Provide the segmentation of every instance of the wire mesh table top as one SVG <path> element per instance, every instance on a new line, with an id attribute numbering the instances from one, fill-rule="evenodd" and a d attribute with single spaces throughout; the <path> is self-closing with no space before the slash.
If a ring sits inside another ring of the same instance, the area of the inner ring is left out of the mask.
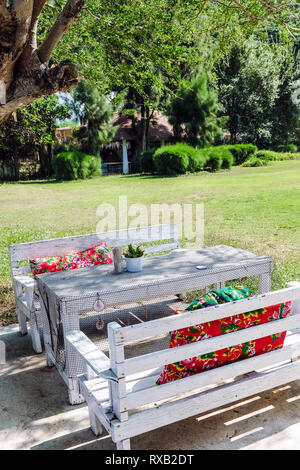
<path id="1" fill-rule="evenodd" d="M 91 267 L 45 274 L 37 276 L 38 285 L 42 285 L 52 292 L 56 298 L 70 300 L 94 293 L 111 292 L 121 292 L 134 286 L 144 286 L 166 282 L 181 278 L 195 276 L 200 277 L 212 272 L 226 271 L 235 267 L 245 267 L 260 264 L 269 264 L 273 262 L 272 258 L 258 255 L 244 250 L 223 245 L 195 250 L 175 250 L 169 254 L 165 255 L 146 257 L 143 261 L 143 271 L 135 273 L 130 273 L 125 270 L 121 273 L 114 273 L 113 264 L 95 266 Z M 205 269 L 197 269 L 197 266 L 203 266 Z"/>

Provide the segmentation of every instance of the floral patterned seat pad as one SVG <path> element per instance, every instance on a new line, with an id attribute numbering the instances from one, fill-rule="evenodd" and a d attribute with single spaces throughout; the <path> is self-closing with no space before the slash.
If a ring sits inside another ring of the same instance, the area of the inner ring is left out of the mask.
<path id="1" fill-rule="evenodd" d="M 277 334 L 271 335 L 241 344 L 211 352 L 200 356 L 194 357 L 170 364 L 165 366 L 157 381 L 158 385 L 173 381 L 236 361 L 265 353 L 282 347 L 287 332 L 282 332 Z M 271 306 L 258 310 L 240 314 L 186 328 L 181 329 L 170 332 L 170 341 L 169 348 L 172 348 L 216 336 L 225 334 L 288 316 L 291 310 L 291 301 L 286 303 Z M 183 314 L 191 310 L 193 310 L 249 297 L 253 295 L 248 288 L 241 286 L 228 286 L 223 289 L 212 291 L 195 300 L 188 306 L 186 310 L 178 310 L 173 313 L 177 314 Z"/>

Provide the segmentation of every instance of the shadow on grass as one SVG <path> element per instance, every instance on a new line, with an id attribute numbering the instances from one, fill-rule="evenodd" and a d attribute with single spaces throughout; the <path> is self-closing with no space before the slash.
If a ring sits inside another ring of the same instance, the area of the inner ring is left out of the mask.
<path id="1" fill-rule="evenodd" d="M 57 180 L 53 178 L 49 178 L 49 179 L 28 180 L 10 181 L 1 181 L 0 184 L 12 185 L 16 185 L 41 184 L 47 184 L 62 183 L 71 181 L 69 180 Z"/>

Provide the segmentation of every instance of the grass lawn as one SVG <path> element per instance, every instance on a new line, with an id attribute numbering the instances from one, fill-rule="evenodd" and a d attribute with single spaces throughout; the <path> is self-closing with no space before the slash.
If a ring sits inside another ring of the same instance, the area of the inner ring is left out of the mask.
<path id="1" fill-rule="evenodd" d="M 14 303 L 12 294 L 7 249 L 10 244 L 42 239 L 95 232 L 99 218 L 96 214 L 97 206 L 102 203 L 118 204 L 119 195 L 127 195 L 129 204 L 138 203 L 149 205 L 153 203 L 203 203 L 205 211 L 205 245 L 226 244 L 250 250 L 260 254 L 272 256 L 275 260 L 281 275 L 292 280 L 299 277 L 300 251 L 300 161 L 275 162 L 268 167 L 247 168 L 235 167 L 231 170 L 213 174 L 205 173 L 169 178 L 133 175 L 101 177 L 90 180 L 57 183 L 51 181 L 8 183 L 0 185 L 0 261 L 0 326 L 15 321 Z"/>

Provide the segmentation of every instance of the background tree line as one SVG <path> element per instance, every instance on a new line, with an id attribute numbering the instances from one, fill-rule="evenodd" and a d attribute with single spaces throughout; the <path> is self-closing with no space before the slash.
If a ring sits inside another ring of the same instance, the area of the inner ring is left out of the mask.
<path id="1" fill-rule="evenodd" d="M 51 51 L 48 65 L 54 69 L 68 57 L 76 64 L 80 75 L 87 80 L 74 89 L 73 100 L 68 107 L 59 105 L 56 98 L 43 98 L 26 107 L 18 108 L 0 127 L 0 158 L 12 162 L 14 177 L 18 178 L 18 156 L 29 148 L 38 154 L 41 161 L 41 176 L 48 176 L 51 172 L 50 163 L 55 125 L 60 120 L 68 118 L 70 110 L 85 127 L 78 130 L 78 137 L 86 151 L 95 154 L 113 138 L 115 130 L 112 125 L 112 118 L 117 109 L 131 116 L 132 126 L 138 129 L 142 150 L 149 148 L 149 126 L 155 110 L 168 115 L 174 129 L 174 140 L 201 147 L 218 141 L 225 130 L 229 131 L 231 142 L 241 141 L 255 143 L 260 147 L 270 148 L 289 143 L 299 144 L 299 106 L 296 98 L 299 81 L 298 39 L 297 30 L 300 15 L 299 8 L 294 2 L 286 2 L 286 8 L 279 8 L 280 2 L 245 1 L 242 8 L 232 8 L 232 2 L 154 0 L 150 2 L 125 0 L 123 2 L 107 1 L 81 5 L 82 16 L 77 21 L 74 17 L 66 34 L 59 37 Z M 37 23 L 37 48 L 44 51 L 52 27 L 70 2 L 50 1 L 40 12 Z M 140 112 L 141 119 L 137 122 L 136 113 Z"/>

